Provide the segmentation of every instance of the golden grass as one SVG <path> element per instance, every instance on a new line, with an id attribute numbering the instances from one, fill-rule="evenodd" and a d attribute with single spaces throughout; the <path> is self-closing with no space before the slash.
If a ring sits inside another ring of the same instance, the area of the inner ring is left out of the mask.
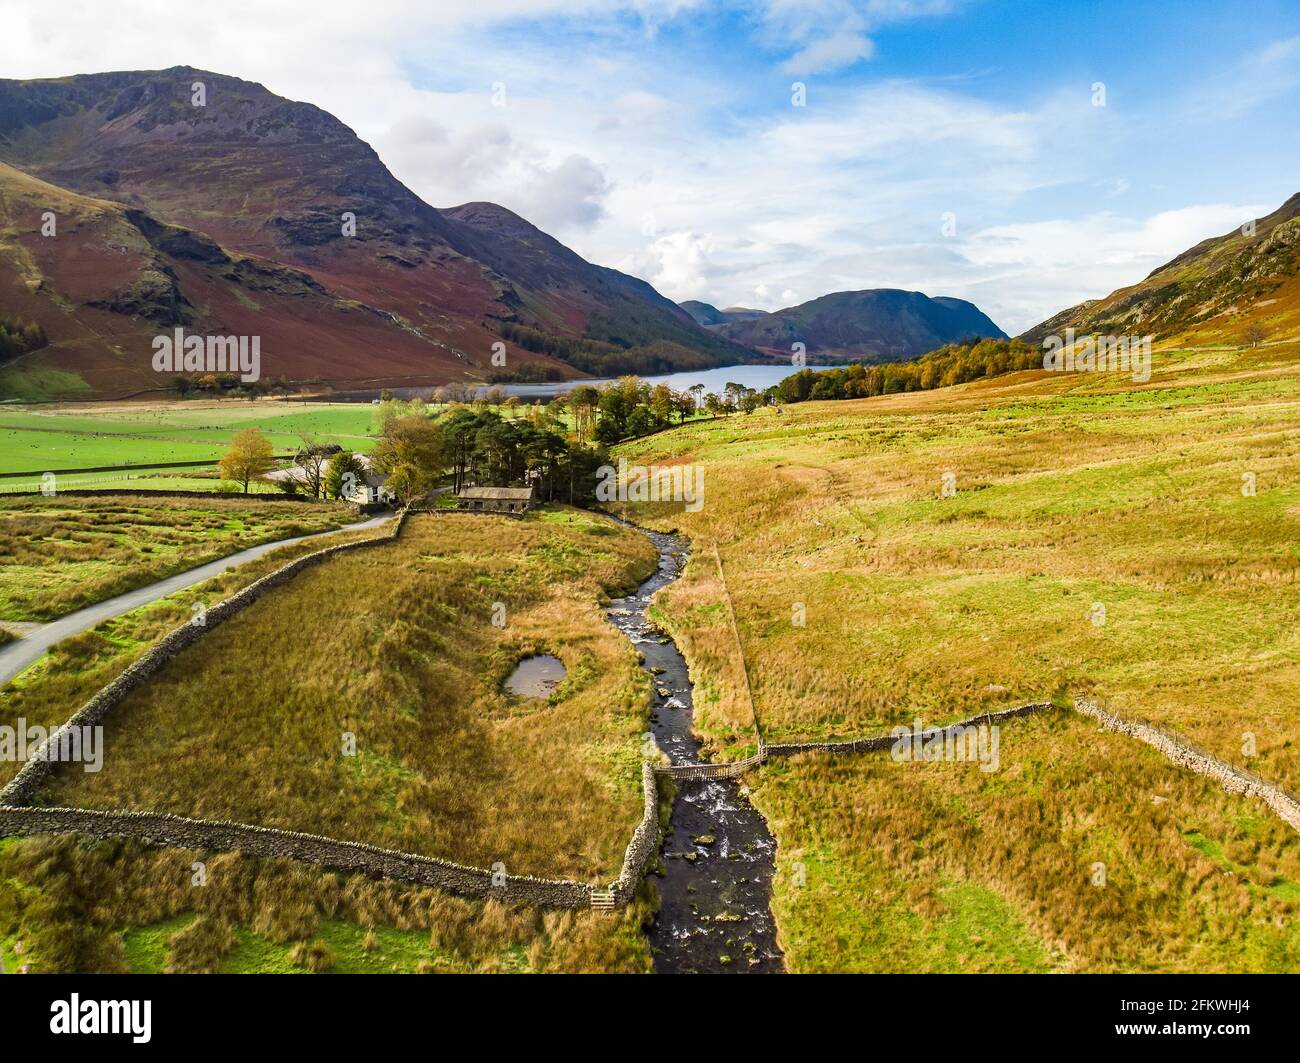
<path id="1" fill-rule="evenodd" d="M 0 689 L 0 725 L 14 726 L 20 718 L 30 726 L 57 727 L 164 635 L 193 619 L 193 604 L 212 605 L 299 556 L 323 548 L 319 539 L 275 548 L 263 556 L 151 604 L 108 621 L 57 644 L 49 654 Z M 329 545 L 374 537 L 374 530 L 339 533 L 328 540 Z M 22 765 L 0 760 L 0 785 L 8 781 Z"/>
<path id="2" fill-rule="evenodd" d="M 0 496 L 0 621 L 44 621 L 261 543 L 335 528 L 354 519 L 346 507 L 321 504 L 259 501 L 245 498 L 167 499 L 107 495 L 103 497 Z"/>
<path id="3" fill-rule="evenodd" d="M 764 767 L 752 795 L 779 837 L 776 909 L 783 945 L 792 968 L 801 971 L 1290 971 L 1300 960 L 1300 852 L 1293 831 L 1262 808 L 1229 796 L 1211 782 L 1181 770 L 1147 747 L 1063 712 L 1011 721 L 1000 728 L 1000 770 L 985 774 L 973 763 L 895 763 L 887 753 L 837 758 L 812 753 Z M 1104 886 L 1094 884 L 1097 863 L 1105 866 Z"/>
<path id="4" fill-rule="evenodd" d="M 696 540 L 697 560 L 660 603 L 670 626 L 679 629 L 709 699 L 725 706 L 740 695 L 687 629 L 717 595 L 708 544 L 719 543 L 750 666 L 760 720 L 769 741 L 867 734 L 919 714 L 932 721 L 1064 690 L 1094 694 L 1117 709 L 1174 727 L 1238 764 L 1247 733 L 1255 736 L 1253 767 L 1291 786 L 1300 785 L 1299 713 L 1300 583 L 1300 387 L 1288 397 L 1249 402 L 1249 387 L 1229 402 L 1197 389 L 1028 401 L 1016 385 L 1011 399 L 985 391 L 982 403 L 971 408 L 938 392 L 882 401 L 806 404 L 723 424 L 692 426 L 656 437 L 629 455 L 644 464 L 694 452 L 706 467 L 706 503 L 701 513 L 641 514 L 640 519 L 679 526 Z M 942 476 L 956 474 L 956 497 L 941 497 Z M 1242 496 L 1242 476 L 1255 474 L 1256 495 Z M 735 726 L 742 715 L 720 711 L 706 716 Z M 801 604 L 807 626 L 793 623 Z"/>
<path id="5" fill-rule="evenodd" d="M 337 557 L 303 572 L 185 650 L 116 710 L 107 725 L 104 771 L 58 773 L 41 797 L 45 802 L 102 808 L 135 807 L 303 830 L 528 874 L 608 881 L 617 875 L 624 848 L 641 813 L 638 741 L 648 710 L 648 682 L 627 642 L 605 621 L 597 602 L 604 591 L 632 586 L 655 568 L 655 551 L 643 537 L 595 517 L 560 510 L 517 521 L 508 518 L 416 515 L 395 544 Z M 500 687 L 520 655 L 550 651 L 564 661 L 568 678 L 547 704 L 512 704 Z M 491 623 L 496 601 L 507 606 L 507 627 Z M 343 756 L 344 733 L 355 734 L 357 756 Z"/>
<path id="6" fill-rule="evenodd" d="M 329 873 L 297 862 L 149 847 L 123 838 L 95 843 L 73 838 L 35 838 L 0 843 L 0 953 L 9 972 L 25 964 L 37 973 L 150 971 L 254 973 L 318 969 L 365 972 L 645 972 L 650 966 L 649 951 L 638 929 L 648 910 L 641 901 L 615 915 L 539 909 L 455 898 L 434 890 Z M 207 884 L 194 886 L 192 864 L 205 861 Z"/>
<path id="7" fill-rule="evenodd" d="M 850 402 L 808 403 L 675 430 L 620 448 L 633 465 L 701 461 L 706 475 L 705 507 L 694 515 L 666 505 L 629 508 L 632 520 L 687 532 L 696 548 L 686 574 L 656 605 L 680 638 L 704 701 L 703 736 L 716 752 L 733 756 L 748 742 L 736 669 L 727 665 L 711 545 L 721 548 L 761 721 L 768 742 L 870 735 L 920 716 L 928 725 L 1027 700 L 1088 694 L 1119 712 L 1172 727 L 1219 756 L 1300 790 L 1300 481 L 1300 345 L 1263 351 L 1159 352 L 1151 384 L 1137 387 L 1113 376 L 1026 373 L 951 389 Z M 1279 969 L 1298 960 L 1284 902 L 1217 882 L 1183 830 L 1245 853 L 1236 863 L 1294 900 L 1296 837 L 1259 803 L 1232 797 L 1163 763 L 1155 752 L 1082 724 L 1011 722 L 1002 730 L 1031 729 L 1018 764 L 1025 781 L 939 767 L 908 778 L 887 759 L 771 762 L 753 777 L 759 806 L 771 817 L 783 868 L 801 851 L 819 888 L 800 891 L 780 875 L 773 902 L 794 969 Z M 1093 897 L 1072 877 L 1100 852 L 1119 862 L 1126 891 Z M 944 473 L 955 474 L 956 494 L 944 497 Z M 1254 473 L 1256 493 L 1242 494 L 1244 473 Z M 1171 798 L 1151 811 L 1151 795 Z"/>

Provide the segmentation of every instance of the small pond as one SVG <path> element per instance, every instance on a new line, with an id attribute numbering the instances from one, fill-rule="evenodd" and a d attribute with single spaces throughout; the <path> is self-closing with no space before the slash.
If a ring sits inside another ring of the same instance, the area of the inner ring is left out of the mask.
<path id="1" fill-rule="evenodd" d="M 522 659 L 505 683 L 505 688 L 508 693 L 525 698 L 548 698 L 566 676 L 566 671 L 561 660 L 553 655 L 537 655 Z"/>

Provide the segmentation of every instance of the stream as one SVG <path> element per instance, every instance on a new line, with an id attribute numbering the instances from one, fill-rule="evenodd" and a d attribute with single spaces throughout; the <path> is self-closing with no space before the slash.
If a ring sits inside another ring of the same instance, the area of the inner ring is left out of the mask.
<path id="1" fill-rule="evenodd" d="M 648 933 L 657 973 L 778 973 L 784 969 L 770 906 L 776 847 L 766 823 L 735 780 L 676 781 L 677 792 L 662 849 L 665 873 L 655 880 L 661 907 Z M 701 763 L 699 743 L 692 733 L 692 688 L 685 660 L 674 643 L 652 627 L 647 616 L 651 596 L 680 576 L 689 552 L 684 537 L 637 528 L 659 549 L 659 569 L 631 595 L 611 601 L 606 615 L 644 656 L 643 668 L 650 673 L 656 691 L 650 725 L 658 745 L 674 764 Z"/>

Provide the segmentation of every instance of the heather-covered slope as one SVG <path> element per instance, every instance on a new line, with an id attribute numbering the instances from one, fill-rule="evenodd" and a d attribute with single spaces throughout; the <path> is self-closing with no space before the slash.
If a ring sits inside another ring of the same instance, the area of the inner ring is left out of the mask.
<path id="1" fill-rule="evenodd" d="M 37 322 L 46 330 L 49 345 L 0 363 L 0 398 L 26 398 L 86 394 L 121 396 L 172 384 L 152 371 L 153 338 L 177 327 L 202 334 L 259 335 L 263 379 L 410 382 L 427 376 L 451 377 L 462 371 L 456 355 L 400 328 L 377 310 L 330 292 L 303 269 L 225 249 L 204 235 L 161 222 L 142 209 L 71 193 L 0 163 L 0 318 Z M 54 214 L 55 236 L 41 236 L 42 214 Z"/>
<path id="2" fill-rule="evenodd" d="M 25 82 L 0 80 L 0 163 L 87 200 L 135 208 L 156 223 L 199 234 L 180 241 L 204 248 L 188 271 L 173 264 L 176 304 L 202 309 L 197 326 L 263 335 L 264 360 L 273 375 L 343 383 L 429 383 L 483 375 L 494 343 L 505 338 L 513 366 L 539 360 L 568 376 L 579 372 L 547 354 L 548 344 L 514 345 L 505 325 L 571 341 L 594 340 L 588 359 L 611 353 L 635 364 L 627 349 L 658 343 L 658 359 L 708 366 L 743 360 L 750 352 L 706 332 L 646 283 L 591 264 L 505 209 L 482 203 L 441 211 L 423 202 L 392 176 L 373 150 L 333 116 L 309 104 L 287 101 L 256 84 L 186 67 L 162 71 L 109 73 Z M 62 292 L 56 275 L 47 290 L 37 285 L 17 308 L 48 326 L 52 349 L 28 356 L 23 369 L 30 385 L 38 365 L 72 372 L 63 389 L 123 393 L 136 384 L 146 347 L 87 341 L 76 354 L 63 347 L 68 331 L 97 336 L 105 332 L 81 300 Z M 199 273 L 230 268 L 222 257 L 276 272 L 271 310 L 264 313 L 261 298 L 240 299 Z M 39 239 L 41 200 L 3 193 L 23 209 L 7 211 L 3 258 Z M 114 291 L 133 286 L 134 258 L 106 260 L 97 272 Z M 149 318 L 121 305 L 109 308 L 127 320 L 108 322 L 107 333 L 138 333 Z M 0 290 L 25 286 L 0 263 Z M 44 254 L 81 260 L 81 251 L 50 249 Z M 153 251 L 175 261 L 176 243 Z M 202 83 L 203 105 L 195 105 L 195 85 Z M 349 214 L 356 232 L 344 232 Z"/>
<path id="3" fill-rule="evenodd" d="M 1237 229 L 1225 235 L 1205 240 L 1166 263 L 1140 282 L 1099 299 L 1086 301 L 1059 313 L 1024 333 L 1026 339 L 1037 341 L 1070 327 L 1081 333 L 1153 335 L 1160 339 L 1180 339 L 1186 342 L 1248 342 L 1295 337 L 1300 323 L 1300 196 L 1295 194 L 1275 212 L 1255 221 L 1253 232 Z"/>

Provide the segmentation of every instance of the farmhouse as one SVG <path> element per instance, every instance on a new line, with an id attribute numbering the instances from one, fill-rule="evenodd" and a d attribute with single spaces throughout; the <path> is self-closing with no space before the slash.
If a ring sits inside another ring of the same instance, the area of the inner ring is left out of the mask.
<path id="1" fill-rule="evenodd" d="M 464 510 L 501 513 L 522 513 L 532 508 L 534 504 L 534 491 L 532 487 L 513 488 L 507 487 L 465 487 L 457 495 L 458 508 Z"/>
<path id="2" fill-rule="evenodd" d="M 368 455 L 355 455 L 362 470 L 360 474 L 345 475 L 340 498 L 359 505 L 371 505 L 392 500 L 385 487 L 388 478 L 387 474 L 376 472 L 371 468 Z M 265 479 L 272 482 L 281 481 L 294 481 L 310 493 L 310 478 L 306 469 L 297 463 L 286 468 L 274 470 L 266 474 Z M 324 468 L 320 472 L 323 479 Z"/>

